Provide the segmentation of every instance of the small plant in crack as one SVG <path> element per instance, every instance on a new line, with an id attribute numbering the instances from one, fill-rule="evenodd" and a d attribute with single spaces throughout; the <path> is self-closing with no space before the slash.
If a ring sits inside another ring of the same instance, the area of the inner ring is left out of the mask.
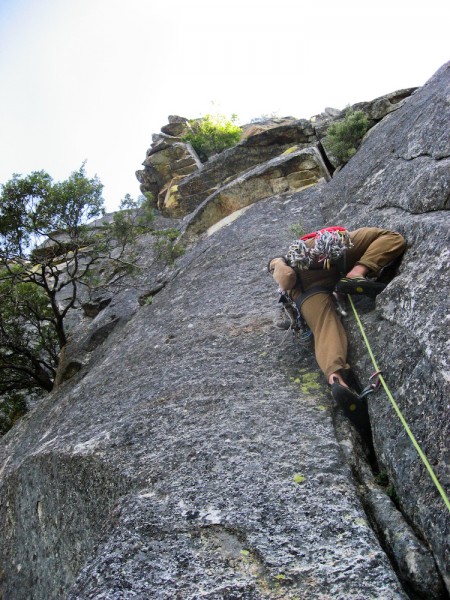
<path id="1" fill-rule="evenodd" d="M 393 502 L 397 505 L 399 501 L 399 498 L 394 486 L 390 481 L 386 470 L 381 470 L 374 478 L 375 483 L 379 485 L 384 488 L 385 493 L 390 497 Z"/>

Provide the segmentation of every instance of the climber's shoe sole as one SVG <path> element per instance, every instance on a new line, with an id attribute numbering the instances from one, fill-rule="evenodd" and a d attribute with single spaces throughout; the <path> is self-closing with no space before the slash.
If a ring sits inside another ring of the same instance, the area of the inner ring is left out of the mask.
<path id="1" fill-rule="evenodd" d="M 350 419 L 359 429 L 366 429 L 369 425 L 369 418 L 367 404 L 365 397 L 361 397 L 351 389 L 342 385 L 335 379 L 334 383 L 331 386 L 331 393 L 336 403 L 342 410 L 346 417 Z"/>
<path id="2" fill-rule="evenodd" d="M 349 294 L 355 295 L 360 294 L 366 295 L 373 298 L 383 291 L 387 284 L 368 279 L 364 277 L 356 277 L 352 278 L 344 277 L 339 280 L 335 288 L 338 293 Z"/>

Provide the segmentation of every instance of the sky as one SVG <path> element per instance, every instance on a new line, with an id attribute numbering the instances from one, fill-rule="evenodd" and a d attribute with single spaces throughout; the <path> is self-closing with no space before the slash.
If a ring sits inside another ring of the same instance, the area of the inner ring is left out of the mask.
<path id="1" fill-rule="evenodd" d="M 194 119 L 208 114 L 237 115 L 240 125 L 263 115 L 291 116 L 307 119 L 329 107 L 341 109 L 348 105 L 369 100 L 400 89 L 423 85 L 450 57 L 449 25 L 450 3 L 442 0 L 316 0 L 307 2 L 298 0 L 59 0 L 0 0 L 0 183 L 4 184 L 16 173 L 25 175 L 37 170 L 45 170 L 57 181 L 65 180 L 85 162 L 88 177 L 97 175 L 104 185 L 103 194 L 107 211 L 115 210 L 126 193 L 135 198 L 141 193 L 134 171 L 139 170 L 155 134 L 167 123 L 169 114 Z"/>

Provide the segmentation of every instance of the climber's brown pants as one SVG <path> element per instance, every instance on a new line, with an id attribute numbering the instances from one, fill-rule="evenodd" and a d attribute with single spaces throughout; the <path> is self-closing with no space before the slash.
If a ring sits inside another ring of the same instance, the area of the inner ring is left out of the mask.
<path id="1" fill-rule="evenodd" d="M 314 336 L 314 346 L 316 359 L 320 368 L 328 379 L 331 374 L 344 368 L 348 368 L 347 359 L 347 337 L 346 332 L 337 313 L 332 299 L 330 293 L 318 293 L 306 300 L 302 305 L 301 312 Z"/>
<path id="2" fill-rule="evenodd" d="M 330 374 L 348 367 L 347 360 L 347 336 L 339 316 L 336 312 L 332 298 L 330 293 L 317 293 L 305 300 L 301 307 L 301 312 L 314 336 L 315 353 L 318 364 L 328 380 Z M 346 273 L 350 271 L 356 263 L 369 267 L 371 275 L 377 275 L 382 268 L 401 255 L 406 245 L 404 238 L 397 233 L 377 228 L 362 228 L 350 233 L 354 245 L 347 253 Z M 300 276 L 305 291 L 318 285 L 328 285 L 333 287 L 339 278 L 340 274 L 330 271 L 321 270 L 317 271 L 302 271 Z"/>

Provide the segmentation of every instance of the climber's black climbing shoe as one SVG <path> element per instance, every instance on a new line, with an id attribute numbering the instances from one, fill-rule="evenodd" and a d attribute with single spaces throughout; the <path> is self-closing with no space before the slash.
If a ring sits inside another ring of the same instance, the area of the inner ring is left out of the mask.
<path id="1" fill-rule="evenodd" d="M 351 294 L 363 294 L 373 298 L 385 289 L 386 284 L 368 279 L 364 277 L 354 277 L 352 278 L 344 277 L 340 279 L 335 288 L 338 293 Z"/>
<path id="2" fill-rule="evenodd" d="M 342 410 L 346 417 L 350 419 L 359 430 L 366 430 L 370 425 L 367 404 L 365 396 L 361 396 L 351 389 L 340 384 L 337 378 L 334 378 L 334 382 L 331 385 L 331 393 L 336 403 Z"/>
<path id="3" fill-rule="evenodd" d="M 348 410 L 356 410 L 349 407 L 354 405 L 355 409 L 358 404 L 359 400 L 358 394 L 348 387 L 344 386 L 340 384 L 336 376 L 332 385 L 331 383 L 331 389 L 332 395 L 338 405 Z"/>

